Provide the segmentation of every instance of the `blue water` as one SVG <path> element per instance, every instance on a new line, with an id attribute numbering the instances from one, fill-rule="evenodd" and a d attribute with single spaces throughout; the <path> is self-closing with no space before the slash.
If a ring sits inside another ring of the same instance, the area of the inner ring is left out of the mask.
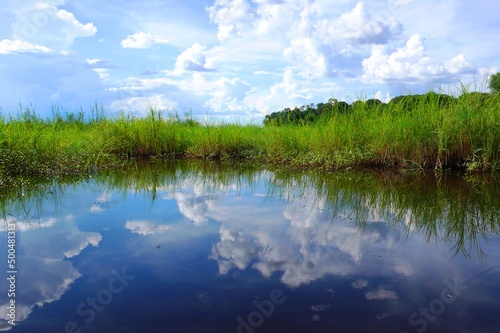
<path id="1" fill-rule="evenodd" d="M 195 170 L 177 174 L 141 187 L 134 180 L 118 187 L 106 178 L 67 185 L 51 184 L 43 195 L 8 202 L 0 239 L 2 244 L 0 268 L 7 278 L 7 225 L 16 224 L 15 326 L 9 324 L 9 285 L 4 277 L 0 283 L 1 331 L 20 332 L 382 332 L 500 332 L 500 252 L 498 206 L 482 207 L 479 203 L 495 198 L 496 188 L 465 195 L 459 203 L 448 197 L 464 192 L 451 185 L 438 185 L 417 201 L 403 189 L 399 202 L 398 186 L 410 186 L 415 180 L 396 182 L 391 190 L 370 175 L 318 180 L 312 175 L 280 175 L 265 171 L 220 177 L 217 171 L 205 173 Z M 447 219 L 458 205 L 476 225 L 487 225 L 460 242 L 461 228 L 471 226 L 455 225 L 447 229 Z M 442 205 L 439 221 L 420 221 L 429 204 Z M 490 193 L 488 198 L 473 198 L 485 192 Z M 461 189 L 472 185 L 460 184 Z"/>

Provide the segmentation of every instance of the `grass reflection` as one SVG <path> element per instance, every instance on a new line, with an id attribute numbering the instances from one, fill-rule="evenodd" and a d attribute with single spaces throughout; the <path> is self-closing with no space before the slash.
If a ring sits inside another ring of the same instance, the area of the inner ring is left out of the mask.
<path id="1" fill-rule="evenodd" d="M 28 221 L 42 212 L 44 203 L 52 200 L 56 211 L 69 186 L 96 186 L 101 191 L 118 191 L 125 197 L 131 193 L 147 192 L 153 203 L 157 200 L 159 191 L 174 191 L 186 186 L 196 187 L 198 191 L 207 194 L 236 188 L 237 192 L 243 188 L 253 188 L 259 184 L 264 184 L 269 198 L 279 198 L 290 204 L 299 204 L 323 201 L 332 213 L 331 220 L 343 219 L 358 225 L 361 232 L 375 223 L 382 222 L 400 230 L 408 237 L 417 232 L 425 235 L 427 241 L 435 243 L 443 242 L 456 254 L 484 256 L 482 247 L 491 235 L 496 236 L 500 233 L 500 203 L 498 199 L 500 192 L 500 180 L 493 175 L 469 176 L 453 173 L 440 173 L 424 172 L 416 174 L 396 172 L 370 171 L 345 171 L 324 175 L 295 171 L 258 169 L 250 164 L 233 165 L 217 163 L 203 163 L 186 161 L 178 163 L 152 162 L 145 164 L 136 163 L 117 171 L 103 172 L 79 182 L 58 180 L 21 183 L 0 193 L 0 208 L 5 222 L 10 215 Z"/>

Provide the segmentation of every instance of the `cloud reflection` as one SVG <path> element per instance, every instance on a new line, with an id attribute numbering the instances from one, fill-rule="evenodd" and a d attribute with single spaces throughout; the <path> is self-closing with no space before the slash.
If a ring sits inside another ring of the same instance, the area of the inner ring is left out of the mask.
<path id="1" fill-rule="evenodd" d="M 153 221 L 141 220 L 133 221 L 126 221 L 125 227 L 131 231 L 131 232 L 136 233 L 140 235 L 150 235 L 165 232 L 173 227 L 166 225 L 156 225 Z"/>
<path id="2" fill-rule="evenodd" d="M 17 241 L 17 258 L 18 268 L 16 298 L 16 319 L 18 323 L 26 319 L 30 314 L 35 306 L 41 307 L 44 305 L 60 299 L 74 281 L 82 275 L 68 259 L 78 255 L 89 246 L 97 247 L 102 239 L 100 233 L 80 231 L 72 221 L 72 217 L 68 215 L 68 219 L 59 219 L 52 218 L 41 220 L 36 223 L 27 223 L 22 220 L 10 219 L 10 223 L 15 223 L 17 227 L 18 239 L 22 238 L 22 242 Z M 12 328 L 6 321 L 6 307 L 9 301 L 4 294 L 0 299 L 0 331 L 6 331 Z"/>
<path id="3" fill-rule="evenodd" d="M 383 287 L 381 287 L 377 289 L 372 291 L 367 291 L 365 294 L 365 298 L 368 300 L 393 300 L 398 299 L 398 298 L 397 294 L 393 291 L 388 290 Z"/>
<path id="4" fill-rule="evenodd" d="M 238 230 L 237 226 L 229 220 L 221 220 L 220 241 L 213 246 L 210 257 L 218 262 L 220 274 L 227 274 L 231 268 L 246 269 L 249 265 L 267 277 L 277 272 L 282 272 L 281 281 L 291 287 L 295 287 L 312 282 L 328 274 L 342 276 L 376 269 L 382 263 L 388 265 L 389 271 L 397 270 L 411 274 L 412 270 L 408 263 L 396 258 L 383 257 L 375 254 L 388 252 L 394 244 L 398 243 L 399 235 L 396 231 L 389 231 L 385 225 L 381 223 L 375 228 L 360 231 L 360 227 L 347 218 L 337 217 L 332 219 L 333 213 L 324 200 L 319 199 L 311 192 L 291 201 L 282 210 L 277 212 L 275 217 L 262 224 L 252 219 L 245 220 L 244 229 Z M 225 208 L 234 211 L 238 210 L 240 215 L 246 216 L 240 207 Z"/>

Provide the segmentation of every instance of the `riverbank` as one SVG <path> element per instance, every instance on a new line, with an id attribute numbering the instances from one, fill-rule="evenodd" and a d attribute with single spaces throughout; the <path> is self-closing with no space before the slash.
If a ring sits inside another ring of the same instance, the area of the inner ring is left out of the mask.
<path id="1" fill-rule="evenodd" d="M 333 112 L 311 124 L 279 126 L 269 125 L 264 126 L 237 124 L 201 124 L 190 118 L 180 119 L 150 108 L 148 116 L 139 118 L 128 115 L 110 119 L 94 112 L 92 119 L 86 119 L 84 114 L 62 114 L 55 110 L 51 119 L 42 119 L 29 109 L 25 109 L 18 117 L 0 118 L 0 175 L 4 184 L 11 177 L 25 176 L 36 177 L 77 174 L 104 168 L 118 168 L 129 159 L 187 159 L 248 161 L 253 163 L 328 171 L 348 167 L 387 167 L 410 168 L 461 168 L 473 172 L 497 172 L 500 168 L 500 99 L 498 95 L 471 93 L 460 96 L 455 103 L 443 103 L 437 98 L 416 102 L 412 105 L 394 103 L 392 107 L 381 107 L 376 103 L 354 103 L 348 112 Z"/>

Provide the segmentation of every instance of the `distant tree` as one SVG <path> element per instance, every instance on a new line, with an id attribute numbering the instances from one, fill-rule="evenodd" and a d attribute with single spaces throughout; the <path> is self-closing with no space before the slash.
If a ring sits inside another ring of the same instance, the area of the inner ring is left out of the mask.
<path id="1" fill-rule="evenodd" d="M 496 73 L 496 74 L 491 75 L 489 85 L 489 87 L 493 93 L 500 93 L 500 73 Z"/>

